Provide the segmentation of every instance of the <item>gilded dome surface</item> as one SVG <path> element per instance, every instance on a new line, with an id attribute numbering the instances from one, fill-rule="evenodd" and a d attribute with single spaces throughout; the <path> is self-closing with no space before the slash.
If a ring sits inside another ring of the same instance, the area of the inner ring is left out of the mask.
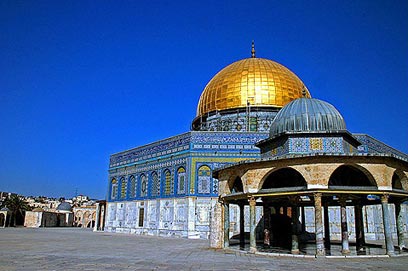
<path id="1" fill-rule="evenodd" d="M 339 132 L 347 131 L 345 122 L 342 116 L 334 106 L 322 100 L 309 98 L 299 98 L 289 103 L 279 111 L 272 123 L 270 129 L 270 139 L 285 133 L 316 133 Z"/>
<path id="2" fill-rule="evenodd" d="M 271 60 L 253 57 L 240 60 L 229 65 L 216 74 L 207 85 L 201 95 L 197 109 L 197 117 L 212 111 L 246 107 L 248 103 L 252 106 L 271 106 L 280 108 L 293 100 L 304 96 L 301 92 L 306 91 L 305 96 L 310 98 L 310 94 L 304 84 L 294 73 L 284 66 Z"/>

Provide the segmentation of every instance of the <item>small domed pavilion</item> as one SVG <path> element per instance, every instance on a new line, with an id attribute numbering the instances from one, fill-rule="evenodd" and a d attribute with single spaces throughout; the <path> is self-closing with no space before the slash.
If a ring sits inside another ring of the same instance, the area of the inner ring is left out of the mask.
<path id="1" fill-rule="evenodd" d="M 348 256 L 351 252 L 349 234 L 352 230 L 355 234 L 352 253 L 363 253 L 371 246 L 366 242 L 363 217 L 363 206 L 380 205 L 382 210 L 382 224 L 387 255 L 395 255 L 397 246 L 401 252 L 405 247 L 405 206 L 401 209 L 401 204 L 408 199 L 408 163 L 407 158 L 385 153 L 362 153 L 358 151 L 361 144 L 346 128 L 345 120 L 334 106 L 321 100 L 304 97 L 294 100 L 281 109 L 271 124 L 269 138 L 261 141 L 255 145 L 261 149 L 261 159 L 243 162 L 215 171 L 213 176 L 219 180 L 220 194 L 219 203 L 222 208 L 220 226 L 214 228 L 212 234 L 213 246 L 228 248 L 234 241 L 230 235 L 230 205 L 238 205 L 240 209 L 240 233 L 238 237 L 241 249 L 245 249 L 245 206 L 249 205 L 249 252 L 255 253 L 260 249 L 297 254 L 310 254 L 321 256 L 332 253 L 331 219 L 337 216 L 340 220 L 341 237 L 339 241 L 341 254 Z M 313 210 L 310 216 L 314 221 L 314 232 L 308 232 L 305 228 L 305 207 Z M 391 221 L 395 221 L 398 243 L 393 241 Z M 354 229 L 350 229 L 348 218 L 354 217 Z M 316 244 L 312 253 L 306 244 Z M 257 219 L 261 212 L 261 219 Z"/>

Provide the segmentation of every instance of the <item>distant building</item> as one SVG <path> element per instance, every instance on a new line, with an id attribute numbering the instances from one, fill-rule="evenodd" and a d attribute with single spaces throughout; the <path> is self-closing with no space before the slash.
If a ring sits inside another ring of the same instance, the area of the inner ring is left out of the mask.
<path id="1" fill-rule="evenodd" d="M 26 211 L 25 219 L 24 224 L 25 227 L 72 227 L 73 225 L 74 218 L 71 205 L 66 202 L 61 202 L 54 211 L 46 211 L 39 207 L 35 208 L 31 211 Z"/>

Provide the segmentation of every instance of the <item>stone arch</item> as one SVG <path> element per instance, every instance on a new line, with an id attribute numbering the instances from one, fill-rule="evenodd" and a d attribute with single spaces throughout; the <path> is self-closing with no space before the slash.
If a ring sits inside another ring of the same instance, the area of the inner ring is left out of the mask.
<path id="1" fill-rule="evenodd" d="M 328 186 L 371 186 L 378 187 L 374 177 L 372 175 L 367 169 L 361 166 L 354 164 L 345 164 L 336 168 L 330 176 L 328 183 Z"/>
<path id="2" fill-rule="evenodd" d="M 77 211 L 75 215 L 74 221 L 76 226 L 79 227 L 80 227 L 81 224 L 82 226 L 83 216 L 83 212 L 81 211 Z"/>
<path id="3" fill-rule="evenodd" d="M 397 170 L 394 171 L 392 178 L 392 187 L 393 189 L 408 190 L 408 178 L 404 173 L 403 171 L 397 169 Z"/>
<path id="4" fill-rule="evenodd" d="M 83 221 L 82 225 L 85 227 L 88 227 L 89 221 L 90 223 L 89 217 L 90 219 L 90 213 L 91 212 L 87 211 L 83 214 Z"/>
<path id="5" fill-rule="evenodd" d="M 236 178 L 230 178 L 232 179 L 228 182 L 228 186 L 231 193 L 235 193 L 244 192 L 243 183 L 240 177 L 238 176 L 234 177 Z"/>
<path id="6" fill-rule="evenodd" d="M 260 189 L 270 189 L 290 187 L 302 187 L 307 188 L 307 183 L 305 179 L 301 173 L 295 169 L 288 167 L 283 168 L 279 168 L 274 170 L 270 172 L 264 177 L 260 183 Z"/>

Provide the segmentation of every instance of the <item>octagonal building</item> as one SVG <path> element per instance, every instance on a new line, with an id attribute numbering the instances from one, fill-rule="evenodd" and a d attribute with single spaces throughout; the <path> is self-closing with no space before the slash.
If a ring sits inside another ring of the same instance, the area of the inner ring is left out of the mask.
<path id="1" fill-rule="evenodd" d="M 277 130 L 277 137 L 270 137 L 271 127 L 276 116 L 285 105 L 298 99 L 307 99 L 311 98 L 308 88 L 294 73 L 284 66 L 272 60 L 256 57 L 254 45 L 252 46 L 251 57 L 237 61 L 220 70 L 208 83 L 202 92 L 197 105 L 197 113 L 192 121 L 191 130 L 175 136 L 119 152 L 111 155 L 108 172 L 107 199 L 106 208 L 96 213 L 104 214 L 105 222 L 95 227 L 106 231 L 165 236 L 175 236 L 191 238 L 209 238 L 212 229 L 217 229 L 214 225 L 220 217 L 216 208 L 220 193 L 219 181 L 213 177 L 215 170 L 244 161 L 253 161 L 288 150 L 277 143 L 283 140 L 290 134 L 281 134 Z M 337 144 L 342 137 L 350 146 L 352 153 L 388 153 L 402 156 L 406 155 L 364 134 L 355 135 L 339 128 L 340 134 L 332 135 Z M 238 234 L 241 226 L 248 232 L 249 222 L 240 223 L 239 206 L 231 206 L 230 220 L 231 234 Z M 261 154 L 262 147 L 268 150 Z"/>

